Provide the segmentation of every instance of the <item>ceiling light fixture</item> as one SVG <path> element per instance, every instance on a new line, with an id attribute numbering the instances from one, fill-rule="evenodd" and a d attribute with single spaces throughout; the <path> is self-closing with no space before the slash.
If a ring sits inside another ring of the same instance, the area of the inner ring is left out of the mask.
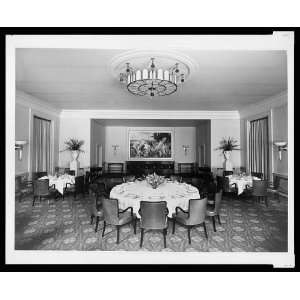
<path id="1" fill-rule="evenodd" d="M 145 69 L 137 69 L 131 66 L 130 63 L 126 63 L 126 67 L 124 72 L 120 74 L 120 82 L 126 84 L 127 84 L 127 88 L 132 94 L 140 96 L 149 96 L 152 98 L 156 96 L 163 96 L 170 95 L 176 92 L 178 88 L 178 85 L 184 83 L 185 79 L 185 74 L 179 70 L 179 63 L 176 63 L 171 67 L 167 69 L 157 68 L 154 62 L 155 58 L 151 58 L 151 61 L 149 67 Z"/>

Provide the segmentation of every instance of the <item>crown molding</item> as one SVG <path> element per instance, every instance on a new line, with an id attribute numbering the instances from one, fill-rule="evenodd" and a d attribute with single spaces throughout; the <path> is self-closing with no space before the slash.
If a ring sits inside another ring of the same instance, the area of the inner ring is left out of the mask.
<path id="1" fill-rule="evenodd" d="M 287 91 L 284 91 L 278 94 L 267 98 L 260 102 L 256 104 L 252 104 L 248 106 L 245 107 L 239 111 L 240 117 L 240 118 L 244 118 L 253 115 L 259 114 L 263 112 L 267 112 L 271 110 L 272 108 L 281 106 L 287 104 L 288 100 L 288 95 Z"/>
<path id="2" fill-rule="evenodd" d="M 32 108 L 33 109 L 41 112 L 59 117 L 61 112 L 61 110 L 55 108 L 47 104 L 43 101 L 22 91 L 18 90 L 16 90 L 16 96 L 15 98 L 17 103 L 23 106 Z"/>
<path id="3" fill-rule="evenodd" d="M 102 119 L 183 119 L 191 119 L 195 120 L 206 119 L 240 119 L 239 112 L 237 111 L 182 111 L 160 110 L 62 110 L 60 116 L 64 118 L 79 118 Z"/>

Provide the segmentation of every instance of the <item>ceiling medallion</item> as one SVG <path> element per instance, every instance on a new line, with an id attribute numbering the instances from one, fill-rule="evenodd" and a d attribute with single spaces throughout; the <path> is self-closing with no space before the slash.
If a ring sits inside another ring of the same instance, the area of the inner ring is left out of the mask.
<path id="1" fill-rule="evenodd" d="M 187 63 L 183 62 L 182 59 L 177 59 L 174 55 L 157 53 L 150 53 L 152 54 L 156 54 L 156 57 L 153 57 L 148 60 L 145 59 L 145 53 L 138 55 L 126 55 L 127 61 L 132 61 L 132 63 L 128 62 L 124 62 L 124 57 L 120 60 L 114 63 L 114 72 L 119 71 L 119 79 L 122 84 L 126 85 L 128 91 L 134 95 L 143 96 L 147 96 L 151 98 L 158 96 L 165 96 L 170 95 L 178 91 L 178 87 L 184 83 L 190 72 L 190 68 Z"/>

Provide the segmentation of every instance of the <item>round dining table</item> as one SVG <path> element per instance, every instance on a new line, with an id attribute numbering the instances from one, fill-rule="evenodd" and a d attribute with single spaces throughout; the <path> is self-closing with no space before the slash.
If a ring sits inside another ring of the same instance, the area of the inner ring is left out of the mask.
<path id="1" fill-rule="evenodd" d="M 130 206 L 133 207 L 133 211 L 139 219 L 138 209 L 139 210 L 141 201 L 166 201 L 169 212 L 168 216 L 172 218 L 172 213 L 175 213 L 176 207 L 178 206 L 187 211 L 190 198 L 191 199 L 200 199 L 200 195 L 197 188 L 189 184 L 169 181 L 166 181 L 160 185 L 154 190 L 151 185 L 146 182 L 146 180 L 140 181 L 136 180 L 135 182 L 129 182 L 118 185 L 113 188 L 110 193 L 110 198 L 118 199 L 120 209 L 125 209 Z"/>

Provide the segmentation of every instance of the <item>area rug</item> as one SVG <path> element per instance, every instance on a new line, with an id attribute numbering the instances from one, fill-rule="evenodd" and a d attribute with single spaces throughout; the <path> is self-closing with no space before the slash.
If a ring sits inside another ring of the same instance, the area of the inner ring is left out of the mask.
<path id="1" fill-rule="evenodd" d="M 51 250 L 108 251 L 170 251 L 183 252 L 187 251 L 198 252 L 287 252 L 287 225 L 288 221 L 287 202 L 283 198 L 280 202 L 276 199 L 269 198 L 269 204 L 267 208 L 264 203 L 258 203 L 249 198 L 234 198 L 226 196 L 222 200 L 220 213 L 221 225 L 216 222 L 217 233 L 213 231 L 213 227 L 210 219 L 206 220 L 208 232 L 208 239 L 205 238 L 203 227 L 191 229 L 191 244 L 188 243 L 187 229 L 176 224 L 176 233 L 172 235 L 172 222 L 169 222 L 167 238 L 167 248 L 163 248 L 163 234 L 158 231 L 146 231 L 142 248 L 140 248 L 140 231 L 138 223 L 136 236 L 131 225 L 125 225 L 120 231 L 120 243 L 116 244 L 116 229 L 107 225 L 105 236 L 101 236 L 103 223 L 99 222 L 99 230 L 95 233 L 94 229 L 95 225 L 90 225 L 90 216 L 91 208 L 94 202 L 91 196 L 79 197 L 75 201 L 72 196 L 56 200 L 37 202 L 33 208 L 32 203 L 32 197 L 27 196 L 20 202 L 16 201 L 15 228 L 15 250 Z"/>

